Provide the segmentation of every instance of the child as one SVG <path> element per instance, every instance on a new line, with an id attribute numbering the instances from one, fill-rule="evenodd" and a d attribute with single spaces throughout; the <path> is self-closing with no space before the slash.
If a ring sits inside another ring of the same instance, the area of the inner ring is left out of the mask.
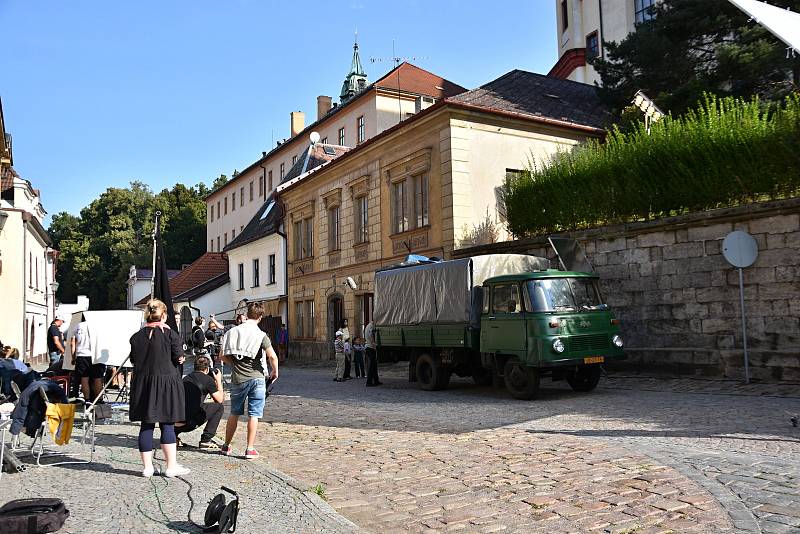
<path id="1" fill-rule="evenodd" d="M 337 331 L 335 335 L 334 347 L 336 359 L 336 368 L 334 381 L 339 382 L 343 381 L 345 362 L 345 345 L 343 341 L 343 335 L 341 331 Z"/>
<path id="2" fill-rule="evenodd" d="M 366 375 L 364 367 L 364 362 L 365 340 L 361 337 L 357 337 L 354 341 L 353 349 L 354 353 L 354 358 L 355 372 L 356 378 L 365 378 Z"/>

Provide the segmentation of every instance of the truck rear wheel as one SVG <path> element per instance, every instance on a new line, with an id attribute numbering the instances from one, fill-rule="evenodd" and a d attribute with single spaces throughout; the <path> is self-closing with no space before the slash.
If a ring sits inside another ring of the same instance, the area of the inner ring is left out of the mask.
<path id="1" fill-rule="evenodd" d="M 596 388 L 599 382 L 601 375 L 601 369 L 600 365 L 591 365 L 578 368 L 574 373 L 567 376 L 566 380 L 574 391 L 579 392 L 589 392 Z"/>
<path id="2" fill-rule="evenodd" d="M 421 389 L 429 391 L 445 389 L 449 382 L 450 374 L 442 365 L 440 359 L 427 353 L 423 353 L 417 357 L 416 366 L 416 377 Z"/>
<path id="3" fill-rule="evenodd" d="M 507 361 L 504 367 L 504 376 L 506 388 L 513 398 L 524 400 L 530 400 L 535 398 L 538 394 L 540 378 L 538 369 L 522 365 L 518 360 L 512 358 Z"/>

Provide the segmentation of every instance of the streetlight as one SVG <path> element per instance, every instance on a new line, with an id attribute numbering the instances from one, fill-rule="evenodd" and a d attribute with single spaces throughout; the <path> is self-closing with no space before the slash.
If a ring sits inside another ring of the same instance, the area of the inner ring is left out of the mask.
<path id="1" fill-rule="evenodd" d="M 53 316 L 55 319 L 56 299 L 55 295 L 58 289 L 60 284 L 56 281 L 54 281 L 50 283 L 50 288 L 52 293 L 53 305 Z"/>
<path id="2" fill-rule="evenodd" d="M 651 123 L 660 120 L 665 114 L 658 108 L 655 103 L 640 90 L 633 97 L 632 103 L 638 107 L 645 114 L 645 124 L 647 132 L 650 133 L 650 127 Z"/>

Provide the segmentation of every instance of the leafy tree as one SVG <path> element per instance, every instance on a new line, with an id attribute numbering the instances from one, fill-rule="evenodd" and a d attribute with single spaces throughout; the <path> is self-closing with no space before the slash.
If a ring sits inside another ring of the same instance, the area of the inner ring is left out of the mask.
<path id="1" fill-rule="evenodd" d="M 49 230 L 60 253 L 58 268 L 59 289 L 58 296 L 62 301 L 73 301 L 78 294 L 86 294 L 96 309 L 125 308 L 128 270 L 131 265 L 150 265 L 152 250 L 152 238 L 155 211 L 162 211 L 161 226 L 170 269 L 193 261 L 205 251 L 205 197 L 208 191 L 205 185 L 190 187 L 180 184 L 154 195 L 148 186 L 140 182 L 134 182 L 127 188 L 109 188 L 80 212 L 80 218 L 63 212 L 54 216 Z"/>
<path id="2" fill-rule="evenodd" d="M 224 174 L 220 174 L 220 176 L 215 179 L 214 180 L 212 184 L 212 190 L 215 190 L 224 185 L 228 182 L 228 177 Z"/>
<path id="3" fill-rule="evenodd" d="M 749 97 L 757 94 L 764 102 L 778 101 L 800 86 L 800 57 L 787 57 L 786 45 L 755 21 L 748 21 L 748 16 L 726 0 L 665 0 L 654 8 L 655 18 L 640 25 L 622 41 L 604 43 L 607 54 L 605 59 L 594 59 L 593 65 L 602 78 L 601 95 L 618 112 L 628 104 L 637 90 L 642 90 L 663 109 L 674 114 L 681 114 L 702 100 L 704 91 L 723 96 Z M 800 0 L 773 0 L 771 4 L 800 12 Z"/>

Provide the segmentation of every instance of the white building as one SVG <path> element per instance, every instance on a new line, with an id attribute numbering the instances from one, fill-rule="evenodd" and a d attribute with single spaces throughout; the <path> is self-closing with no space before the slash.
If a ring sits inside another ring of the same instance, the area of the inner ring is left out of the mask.
<path id="1" fill-rule="evenodd" d="M 356 43 L 350 71 L 345 78 L 340 96 L 340 104 L 334 104 L 330 96 L 318 96 L 317 101 L 317 120 L 309 126 L 305 126 L 305 114 L 300 111 L 290 112 L 290 139 L 278 142 L 277 146 L 250 165 L 230 181 L 207 196 L 207 251 L 218 252 L 224 250 L 242 231 L 296 162 L 301 159 L 308 147 L 309 134 L 313 131 L 320 133 L 320 143 L 340 146 L 353 147 L 396 125 L 401 121 L 430 106 L 440 99 L 463 92 L 464 88 L 409 63 L 403 63 L 372 84 L 368 84 L 360 59 Z"/>
<path id="2" fill-rule="evenodd" d="M 129 267 L 129 277 L 127 283 L 127 309 L 137 309 L 136 303 L 146 296 L 150 296 L 153 276 L 152 268 L 149 267 L 145 268 L 134 266 Z M 171 279 L 181 272 L 180 270 L 168 270 L 168 278 Z"/>
<path id="3" fill-rule="evenodd" d="M 69 317 L 74 313 L 88 311 L 90 307 L 90 301 L 88 297 L 84 295 L 77 295 L 76 303 L 72 304 L 59 302 L 56 307 L 56 316 L 63 317 Z"/>
<path id="4" fill-rule="evenodd" d="M 652 7 L 661 0 L 555 0 L 559 60 L 550 71 L 549 76 L 590 84 L 600 83 L 600 77 L 589 63 L 594 57 L 605 57 L 603 42 L 619 42 L 636 29 L 636 25 L 652 18 Z"/>

